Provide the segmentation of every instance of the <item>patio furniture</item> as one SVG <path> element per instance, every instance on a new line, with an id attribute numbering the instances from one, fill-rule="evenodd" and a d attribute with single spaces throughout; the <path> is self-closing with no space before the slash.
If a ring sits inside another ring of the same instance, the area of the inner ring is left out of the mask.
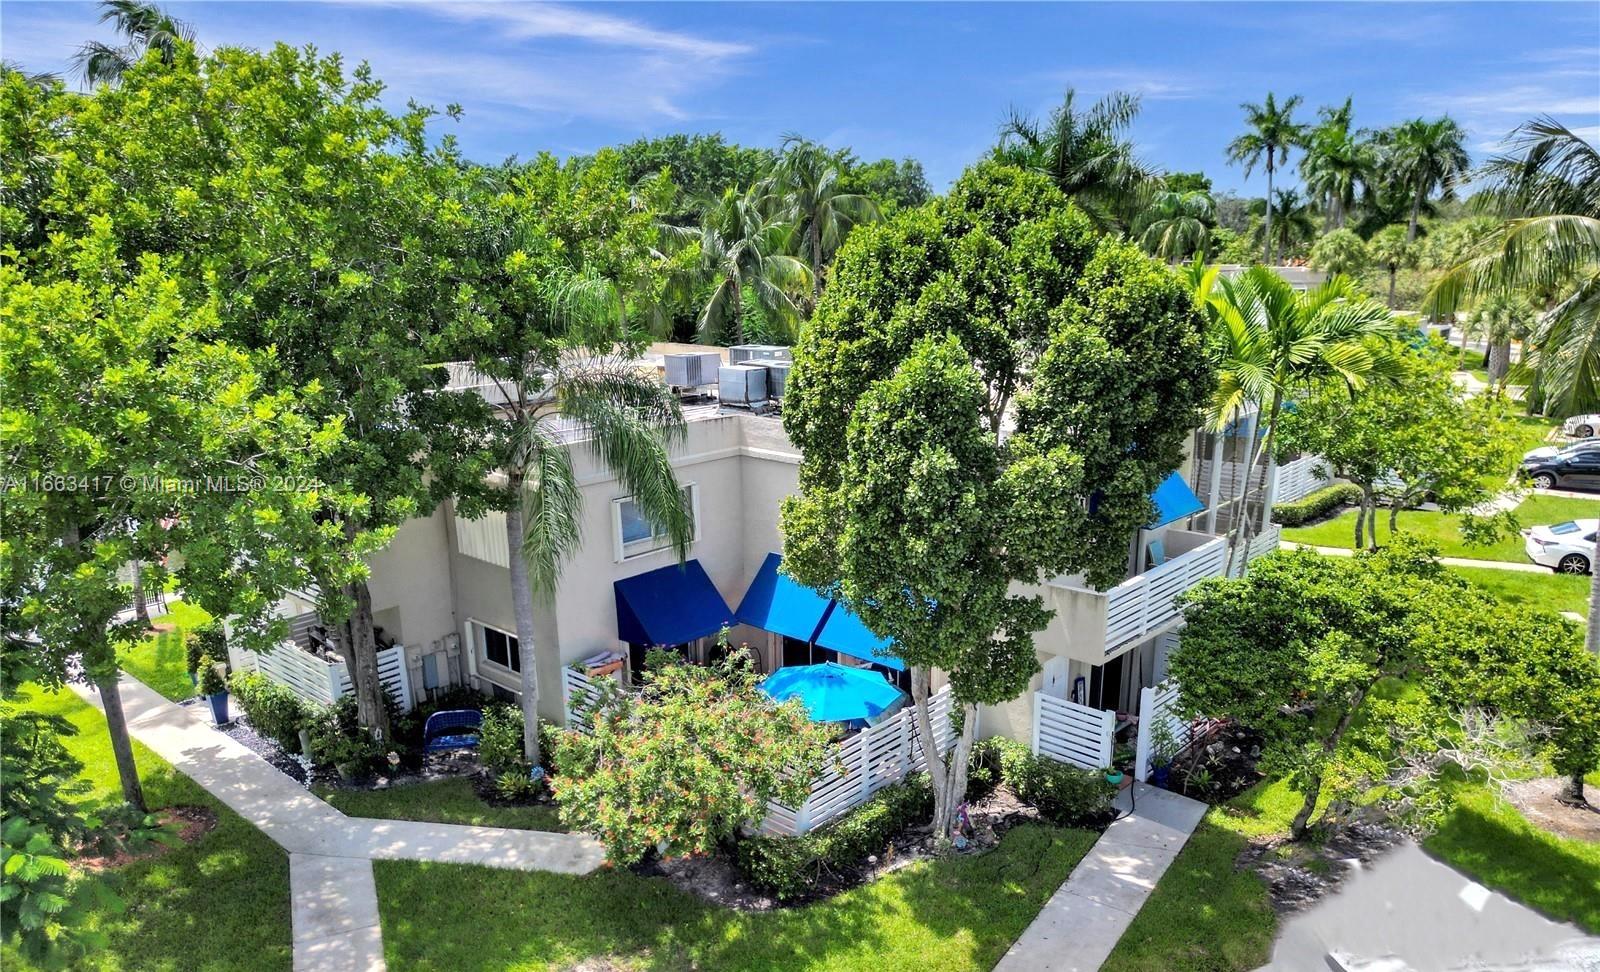
<path id="1" fill-rule="evenodd" d="M 425 752 L 437 752 L 478 747 L 483 714 L 479 710 L 464 709 L 439 711 L 429 716 L 425 723 L 423 734 Z"/>
<path id="2" fill-rule="evenodd" d="M 904 697 L 904 693 L 871 669 L 854 668 L 830 662 L 817 665 L 783 667 L 765 679 L 760 686 L 764 693 L 779 703 L 796 697 L 804 703 L 813 722 L 844 722 L 869 719 L 892 707 Z"/>

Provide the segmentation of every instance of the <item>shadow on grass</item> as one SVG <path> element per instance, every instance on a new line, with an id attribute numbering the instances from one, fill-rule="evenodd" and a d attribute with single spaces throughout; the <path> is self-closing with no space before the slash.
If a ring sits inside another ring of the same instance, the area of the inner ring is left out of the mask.
<path id="1" fill-rule="evenodd" d="M 625 871 L 604 871 L 581 877 L 505 871 L 465 865 L 374 862 L 387 955 L 391 968 L 439 970 L 563 968 L 585 960 L 607 958 L 648 969 L 794 969 L 823 966 L 831 970 L 931 969 L 988 970 L 1095 841 L 1092 833 L 1025 826 L 1009 833 L 1000 847 L 986 855 L 916 865 L 825 902 L 762 914 L 740 913 L 712 906 L 658 879 L 641 878 Z M 483 930 L 480 936 L 440 936 L 437 929 L 468 926 Z"/>

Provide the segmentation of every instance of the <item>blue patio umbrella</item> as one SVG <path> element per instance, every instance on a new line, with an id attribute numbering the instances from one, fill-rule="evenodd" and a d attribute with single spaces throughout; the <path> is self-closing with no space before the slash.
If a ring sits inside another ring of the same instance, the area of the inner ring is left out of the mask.
<path id="1" fill-rule="evenodd" d="M 765 679 L 759 687 L 770 697 L 779 702 L 798 697 L 805 705 L 813 722 L 829 722 L 867 719 L 882 713 L 902 698 L 903 693 L 874 670 L 849 667 L 830 662 L 825 664 L 784 667 Z"/>

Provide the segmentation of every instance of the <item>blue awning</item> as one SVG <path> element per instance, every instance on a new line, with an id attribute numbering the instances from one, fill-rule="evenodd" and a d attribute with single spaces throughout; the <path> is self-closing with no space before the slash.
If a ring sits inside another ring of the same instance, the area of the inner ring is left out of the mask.
<path id="1" fill-rule="evenodd" d="M 619 639 L 630 643 L 650 645 L 675 645 L 712 635 L 733 624 L 733 615 L 698 561 L 691 559 L 681 565 L 672 565 L 614 582 Z"/>
<path id="2" fill-rule="evenodd" d="M 1179 472 L 1174 470 L 1152 493 L 1151 498 L 1157 508 L 1157 516 L 1146 528 L 1154 529 L 1199 512 L 1206 508 Z"/>
<path id="3" fill-rule="evenodd" d="M 780 571 L 781 555 L 769 552 L 734 615 L 739 622 L 809 643 L 814 641 L 832 602 L 827 598 L 783 575 Z"/>
<path id="4" fill-rule="evenodd" d="M 815 639 L 817 645 L 898 671 L 905 669 L 904 661 L 888 653 L 891 641 L 876 635 L 852 612 L 843 604 L 835 601 Z"/>

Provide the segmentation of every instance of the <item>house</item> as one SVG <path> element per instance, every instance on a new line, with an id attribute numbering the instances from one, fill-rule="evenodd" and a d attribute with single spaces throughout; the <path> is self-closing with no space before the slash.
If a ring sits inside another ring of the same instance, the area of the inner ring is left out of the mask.
<path id="1" fill-rule="evenodd" d="M 565 565 L 555 598 L 536 610 L 541 717 L 559 723 L 568 717 L 563 689 L 570 667 L 638 672 L 648 645 L 678 646 L 693 661 L 711 657 L 717 633 L 727 626 L 732 646 L 748 645 L 763 670 L 827 660 L 873 668 L 906 688 L 901 662 L 877 653 L 886 644 L 843 605 L 801 587 L 780 574 L 779 506 L 797 487 L 800 454 L 787 438 L 775 408 L 754 410 L 707 397 L 684 402 L 687 434 L 672 450 L 673 463 L 693 513 L 694 533 L 684 565 L 606 470 L 581 447 L 572 451 L 583 500 L 583 546 Z M 1270 468 L 1264 484 L 1238 496 L 1247 437 L 1256 430 L 1250 423 L 1219 433 L 1196 432 L 1190 458 L 1152 496 L 1160 514 L 1130 539 L 1126 580 L 1100 591 L 1074 575 L 1052 579 L 1037 590 L 1056 614 L 1036 639 L 1041 671 L 1014 702 L 981 710 L 978 730 L 1034 744 L 1040 696 L 1066 703 L 1098 727 L 1138 708 L 1139 690 L 1160 680 L 1181 619 L 1175 601 L 1185 589 L 1228 568 L 1228 535 L 1240 510 L 1272 503 L 1281 472 Z M 509 551 L 502 513 L 465 520 L 446 502 L 427 517 L 404 523 L 391 544 L 370 559 L 375 622 L 381 631 L 380 671 L 409 704 L 457 683 L 509 701 L 520 694 L 520 661 L 509 582 Z M 316 623 L 308 602 L 291 598 L 283 605 L 297 650 L 239 659 L 322 701 L 338 696 L 348 683 L 338 660 L 314 656 Z M 1277 547 L 1275 528 L 1250 543 L 1252 555 Z M 470 370 L 461 369 L 460 387 L 472 387 Z M 569 430 L 573 446 L 582 443 L 582 428 Z M 655 365 L 674 349 L 657 347 Z"/>

